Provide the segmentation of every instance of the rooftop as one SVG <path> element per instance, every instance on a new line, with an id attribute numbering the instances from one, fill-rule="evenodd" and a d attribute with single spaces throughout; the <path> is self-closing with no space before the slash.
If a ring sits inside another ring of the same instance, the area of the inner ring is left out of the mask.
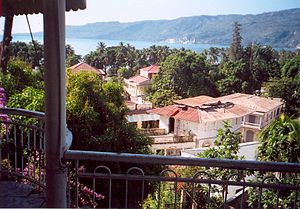
<path id="1" fill-rule="evenodd" d="M 216 100 L 217 99 L 209 96 L 203 95 L 202 95 L 200 96 L 189 98 L 179 100 L 175 100 L 174 104 L 179 104 L 186 105 L 192 107 L 196 107 L 206 103 L 211 102 Z"/>
<path id="2" fill-rule="evenodd" d="M 150 84 L 151 80 L 150 82 L 150 78 L 149 80 L 148 78 L 138 75 L 131 77 L 127 79 L 123 79 L 126 81 L 124 82 L 133 83 L 137 85 L 145 85 Z"/>
<path id="3" fill-rule="evenodd" d="M 217 98 L 206 96 L 201 96 L 179 100 L 176 100 L 174 105 L 154 109 L 147 112 L 149 112 L 161 115 L 170 117 L 172 116 L 176 119 L 191 121 L 199 123 L 200 122 L 222 120 L 241 117 L 255 112 L 266 112 L 270 111 L 283 104 L 279 99 L 272 99 L 246 94 L 237 93 Z"/>
<path id="4" fill-rule="evenodd" d="M 77 72 L 82 70 L 90 72 L 94 72 L 99 75 L 105 75 L 104 71 L 100 69 L 95 68 L 86 63 L 82 62 L 79 63 L 74 65 L 69 68 L 74 72 Z"/>
<path id="5" fill-rule="evenodd" d="M 233 94 L 217 98 L 219 100 L 223 102 L 228 101 L 230 101 L 236 104 L 239 104 L 253 109 L 259 112 L 267 112 L 281 105 L 283 105 L 283 102 L 278 98 L 267 98 L 253 95 L 240 93 L 236 93 L 234 94 Z"/>
<path id="6" fill-rule="evenodd" d="M 140 69 L 140 71 L 147 71 L 149 73 L 158 73 L 159 71 L 160 66 L 158 65 L 153 65 Z"/>

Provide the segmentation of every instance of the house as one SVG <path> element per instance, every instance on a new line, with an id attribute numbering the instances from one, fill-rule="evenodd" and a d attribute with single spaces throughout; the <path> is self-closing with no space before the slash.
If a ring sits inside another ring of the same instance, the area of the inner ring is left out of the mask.
<path id="1" fill-rule="evenodd" d="M 166 153 L 170 152 L 169 149 L 174 150 L 179 154 L 179 150 L 212 146 L 217 135 L 219 129 L 224 127 L 224 122 L 228 121 L 231 126 L 231 131 L 240 131 L 242 134 L 242 142 L 251 142 L 257 140 L 257 135 L 260 130 L 266 126 L 277 117 L 278 117 L 283 107 L 283 102 L 278 99 L 267 98 L 246 94 L 237 93 L 217 98 L 206 96 L 201 96 L 179 100 L 175 101 L 174 105 L 148 110 L 147 113 L 156 114 L 160 116 L 159 123 L 159 128 L 165 130 L 165 133 L 171 135 L 168 142 L 164 140 L 165 136 L 161 136 L 159 141 L 158 138 L 153 146 L 156 152 L 162 152 Z M 185 138 L 188 140 L 176 140 L 176 138 Z M 183 142 L 178 144 L 178 141 Z M 153 137 L 157 138 L 158 136 Z"/>
<path id="2" fill-rule="evenodd" d="M 69 68 L 75 73 L 79 71 L 83 71 L 92 72 L 96 73 L 101 79 L 102 80 L 106 79 L 105 78 L 105 72 L 103 70 L 95 68 L 96 67 L 93 67 L 86 63 L 82 62 L 79 63 L 74 65 Z"/>
<path id="3" fill-rule="evenodd" d="M 129 78 L 128 79 L 124 79 L 124 89 L 128 95 L 129 99 L 130 100 L 138 104 L 148 103 L 150 103 L 144 100 L 144 95 L 146 91 L 150 86 L 152 82 L 153 77 L 157 74 L 159 70 L 159 66 L 157 65 L 151 65 L 151 66 L 140 69 L 140 74 Z"/>

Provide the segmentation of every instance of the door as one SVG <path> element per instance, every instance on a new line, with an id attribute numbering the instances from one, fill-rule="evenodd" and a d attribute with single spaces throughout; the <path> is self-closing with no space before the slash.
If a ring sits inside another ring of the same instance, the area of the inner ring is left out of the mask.
<path id="1" fill-rule="evenodd" d="M 174 133 L 175 121 L 176 120 L 172 117 L 170 117 L 169 120 L 169 133 Z"/>

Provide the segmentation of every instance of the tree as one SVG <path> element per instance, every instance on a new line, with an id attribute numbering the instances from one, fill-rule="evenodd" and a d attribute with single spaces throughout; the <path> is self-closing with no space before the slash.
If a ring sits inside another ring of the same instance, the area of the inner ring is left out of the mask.
<path id="1" fill-rule="evenodd" d="M 300 75 L 300 56 L 296 56 L 286 62 L 284 65 L 281 70 L 282 74 L 282 77 L 286 77 L 295 78 L 295 77 Z"/>
<path id="2" fill-rule="evenodd" d="M 285 162 L 296 163 L 300 163 L 300 122 L 297 120 L 293 120 L 286 115 L 282 114 L 280 118 L 274 121 L 265 129 L 260 133 L 259 137 L 258 156 L 258 160 L 265 161 Z M 276 208 L 276 200 L 278 197 L 279 205 L 283 208 L 292 208 L 294 205 L 295 195 L 295 191 L 287 189 L 278 193 L 274 190 L 263 190 L 261 202 L 264 208 Z M 299 179 L 296 174 L 287 174 L 277 173 L 277 174 L 257 172 L 255 175 L 259 180 L 261 180 L 268 176 L 271 177 L 274 182 L 285 184 L 297 185 Z M 259 192 L 252 188 L 249 192 L 249 205 L 254 207 L 258 199 L 257 192 Z M 300 208 L 300 202 L 298 201 L 295 206 Z"/>
<path id="3" fill-rule="evenodd" d="M 149 146 L 151 144 L 151 140 L 138 132 L 135 127 L 127 122 L 126 117 L 127 110 L 122 96 L 123 90 L 121 84 L 114 82 L 110 82 L 102 83 L 102 82 L 95 73 L 83 72 L 74 73 L 68 72 L 67 81 L 67 123 L 73 134 L 73 140 L 72 147 L 88 150 L 139 153 L 150 153 Z"/>
<path id="4" fill-rule="evenodd" d="M 153 103 L 157 106 L 161 106 L 172 103 L 174 99 L 180 98 L 184 98 L 201 95 L 201 94 L 210 95 L 215 95 L 216 91 L 215 87 L 209 76 L 209 68 L 206 64 L 203 57 L 196 53 L 191 51 L 180 51 L 175 54 L 168 56 L 166 60 L 161 63 L 160 71 L 153 81 L 152 87 L 149 89 L 147 98 Z"/>
<path id="5" fill-rule="evenodd" d="M 14 94 L 19 93 L 25 88 L 30 86 L 37 89 L 42 89 L 43 87 L 43 80 L 42 75 L 38 72 L 32 70 L 31 66 L 27 63 L 18 59 L 11 59 L 8 63 L 7 70 L 8 68 L 8 72 L 5 74 L 0 73 L 0 86 L 4 88 L 5 88 L 6 91 L 8 96 L 9 97 Z"/>
<path id="6" fill-rule="evenodd" d="M 300 80 L 286 77 L 284 77 L 280 79 L 272 79 L 268 82 L 266 82 L 263 86 L 264 91 L 263 95 L 266 96 L 276 98 L 282 98 L 285 102 L 286 113 L 290 115 L 295 115 L 299 114 L 300 102 Z"/>
<path id="7" fill-rule="evenodd" d="M 13 58 L 18 59 L 31 64 L 31 67 L 34 68 L 37 66 L 39 67 L 43 65 L 43 45 L 36 41 L 32 42 L 31 42 L 28 44 L 24 42 L 18 42 L 20 41 L 16 42 L 13 42 L 10 47 L 11 47 L 11 52 L 10 56 Z"/>
<path id="8" fill-rule="evenodd" d="M 251 80 L 251 75 L 246 66 L 246 63 L 242 60 L 238 60 L 240 61 L 230 61 L 226 62 L 219 72 L 222 78 L 216 82 L 217 87 L 219 91 L 222 95 L 226 95 L 234 93 L 242 92 L 247 93 L 252 93 L 249 87 L 249 84 Z"/>
<path id="9" fill-rule="evenodd" d="M 7 106 L 13 108 L 20 108 L 28 110 L 44 112 L 44 96 L 45 98 L 44 91 L 41 89 L 37 89 L 30 86 L 28 86 L 19 93 L 14 94 L 10 96 Z"/>
<path id="10" fill-rule="evenodd" d="M 81 55 L 79 55 L 75 54 L 75 52 L 72 46 L 68 44 L 66 46 L 66 66 L 69 67 L 74 65 L 80 62 L 82 58 L 81 59 Z"/>
<path id="11" fill-rule="evenodd" d="M 282 114 L 280 118 L 276 120 L 267 128 L 262 131 L 259 136 L 258 159 L 264 161 L 288 162 L 295 163 L 300 163 L 300 122 L 297 120 L 293 120 L 286 115 Z"/>
<path id="12" fill-rule="evenodd" d="M 234 28 L 232 37 L 232 41 L 231 43 L 229 56 L 231 61 L 237 61 L 242 58 L 243 54 L 242 39 L 240 31 L 241 29 L 241 24 L 240 24 L 237 22 L 234 23 Z"/>

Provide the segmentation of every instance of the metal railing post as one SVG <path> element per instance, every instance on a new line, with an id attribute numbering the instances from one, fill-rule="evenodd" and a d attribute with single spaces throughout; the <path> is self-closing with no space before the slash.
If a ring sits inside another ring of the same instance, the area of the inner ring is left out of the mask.
<path id="1" fill-rule="evenodd" d="M 45 68 L 45 73 L 44 78 L 45 82 L 46 102 L 46 153 L 46 206 L 53 208 L 66 208 L 67 206 L 66 194 L 67 186 L 67 171 L 65 166 L 61 162 L 66 135 L 66 93 L 65 50 L 65 8 L 66 4 L 65 0 L 43 0 L 44 26 L 44 46 Z"/>

